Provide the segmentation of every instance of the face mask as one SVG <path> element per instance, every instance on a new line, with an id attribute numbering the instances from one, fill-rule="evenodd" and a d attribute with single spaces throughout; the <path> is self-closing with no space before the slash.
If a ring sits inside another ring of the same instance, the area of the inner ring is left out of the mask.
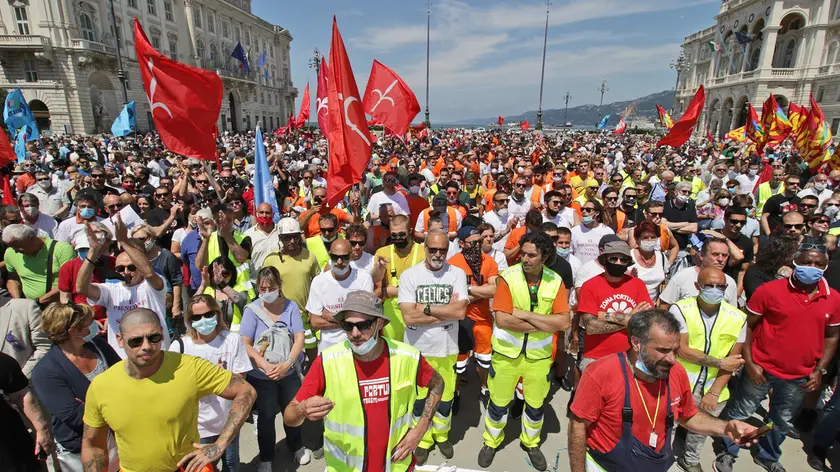
<path id="1" fill-rule="evenodd" d="M 376 345 L 378 340 L 376 333 L 367 341 L 361 345 L 357 346 L 351 342 L 348 341 L 350 347 L 353 352 L 358 355 L 365 355 L 369 353 Z"/>
<path id="2" fill-rule="evenodd" d="M 259 297 L 263 302 L 268 303 L 272 303 L 276 301 L 279 297 L 279 290 L 274 290 L 276 291 L 266 292 L 260 292 Z"/>
<path id="3" fill-rule="evenodd" d="M 264 217 L 257 216 L 256 219 L 257 223 L 264 226 L 271 225 L 273 222 L 273 217 L 270 216 Z"/>
<path id="4" fill-rule="evenodd" d="M 585 224 L 590 224 L 594 222 L 594 217 L 592 216 L 583 216 L 582 218 L 582 222 Z"/>
<path id="5" fill-rule="evenodd" d="M 676 197 L 679 202 L 682 203 L 686 203 L 689 199 L 689 197 L 690 196 L 681 194 Z"/>
<path id="6" fill-rule="evenodd" d="M 41 180 L 43 181 L 39 181 L 38 184 L 42 189 L 49 189 L 51 185 L 51 182 L 48 180 Z"/>
<path id="7" fill-rule="evenodd" d="M 560 257 L 561 257 L 565 259 L 570 253 L 570 248 L 564 248 L 556 247 L 556 254 Z"/>
<path id="8" fill-rule="evenodd" d="M 95 215 L 95 210 L 92 208 L 81 208 L 79 212 L 79 216 L 83 219 L 87 220 L 93 218 Z"/>
<path id="9" fill-rule="evenodd" d="M 659 241 L 653 240 L 651 241 L 641 241 L 640 243 L 640 247 L 643 251 L 647 252 L 651 252 L 657 250 L 659 247 Z"/>
<path id="10" fill-rule="evenodd" d="M 824 183 L 815 183 L 813 187 L 818 192 L 823 192 L 826 188 L 826 184 Z"/>
<path id="11" fill-rule="evenodd" d="M 419 194 L 420 190 L 420 187 L 418 186 L 410 186 L 409 188 L 409 192 L 412 194 L 416 195 Z"/>
<path id="12" fill-rule="evenodd" d="M 795 268 L 793 274 L 796 279 L 806 285 L 816 284 L 823 276 L 824 270 L 813 266 L 801 266 L 795 263 L 794 264 Z"/>
<path id="13" fill-rule="evenodd" d="M 395 239 L 397 240 L 392 240 L 393 244 L 398 248 L 401 249 L 406 248 L 409 242 L 408 239 Z"/>
<path id="14" fill-rule="evenodd" d="M 724 207 L 729 205 L 729 199 L 727 198 L 723 198 L 718 201 L 718 203 L 719 205 Z"/>
<path id="15" fill-rule="evenodd" d="M 749 169 L 749 175 L 754 177 L 755 176 L 758 174 L 758 170 L 756 169 Z"/>
<path id="16" fill-rule="evenodd" d="M 617 264 L 606 262 L 605 267 L 606 271 L 610 276 L 615 277 L 620 277 L 624 275 L 628 267 L 628 266 L 621 264 Z"/>
<path id="17" fill-rule="evenodd" d="M 209 318 L 202 318 L 198 321 L 190 323 L 191 325 L 199 334 L 204 335 L 209 335 L 214 331 L 217 326 L 217 317 L 213 316 L 215 317 Z"/>
<path id="18" fill-rule="evenodd" d="M 631 207 L 635 205 L 637 200 L 636 197 L 625 197 L 624 200 L 624 204 Z"/>
<path id="19" fill-rule="evenodd" d="M 90 331 L 88 335 L 83 336 L 83 340 L 86 342 L 91 342 L 95 337 L 99 335 L 100 329 L 99 331 L 99 326 L 95 319 L 93 319 L 89 327 Z"/>
<path id="20" fill-rule="evenodd" d="M 154 241 L 152 240 L 147 240 L 149 241 L 144 241 L 144 248 L 145 252 L 147 252 L 151 251 L 154 246 Z"/>
<path id="21" fill-rule="evenodd" d="M 832 219 L 837 215 L 838 211 L 838 207 L 834 206 L 827 206 L 823 212 L 823 214 L 827 216 L 831 219 Z"/>
<path id="22" fill-rule="evenodd" d="M 654 376 L 654 373 L 648 369 L 648 368 L 645 364 L 641 359 L 637 357 L 637 360 L 636 360 L 634 365 L 635 369 L 649 376 Z"/>
<path id="23" fill-rule="evenodd" d="M 332 267 L 333 274 L 339 277 L 342 277 L 349 273 L 351 269 L 349 265 L 348 265 L 341 269 L 336 266 Z"/>
<path id="24" fill-rule="evenodd" d="M 326 243 L 330 243 L 334 241 L 337 237 L 337 235 L 333 235 L 333 236 L 328 238 L 321 234 L 320 236 L 322 240 Z"/>
<path id="25" fill-rule="evenodd" d="M 27 216 L 33 217 L 34 216 L 38 215 L 39 211 L 37 207 L 29 206 L 31 207 L 21 207 L 22 212 Z"/>
<path id="26" fill-rule="evenodd" d="M 496 212 L 497 216 L 501 219 L 507 218 L 509 216 L 509 212 L 507 208 L 500 208 L 496 210 Z"/>
<path id="27" fill-rule="evenodd" d="M 699 297 L 705 302 L 712 305 L 716 305 L 722 302 L 724 298 L 725 293 L 723 289 L 715 288 L 703 288 L 700 292 Z"/>

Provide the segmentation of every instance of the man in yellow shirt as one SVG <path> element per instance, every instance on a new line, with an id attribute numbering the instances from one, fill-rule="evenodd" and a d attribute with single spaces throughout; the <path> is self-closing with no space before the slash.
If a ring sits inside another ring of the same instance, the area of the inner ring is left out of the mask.
<path id="1" fill-rule="evenodd" d="M 186 472 L 202 471 L 208 464 L 214 464 L 238 433 L 256 398 L 255 390 L 242 378 L 203 359 L 162 350 L 163 334 L 158 316 L 149 309 L 139 308 L 127 312 L 122 318 L 117 339 L 128 357 L 96 377 L 89 387 L 85 400 L 84 427 L 81 457 L 85 471 L 105 472 L 108 468 L 108 431 L 114 431 L 120 458 L 121 470 L 125 472 L 171 472 L 183 466 Z M 209 395 L 218 395 L 233 402 L 227 421 L 215 443 L 199 445 L 198 422 L 198 399 Z"/>

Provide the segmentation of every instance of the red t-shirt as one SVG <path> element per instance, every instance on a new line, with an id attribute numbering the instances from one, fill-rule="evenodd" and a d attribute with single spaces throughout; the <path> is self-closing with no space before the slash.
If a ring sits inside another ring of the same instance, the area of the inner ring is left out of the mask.
<path id="1" fill-rule="evenodd" d="M 86 297 L 76 291 L 76 280 L 83 261 L 78 256 L 63 264 L 59 270 L 58 277 L 58 287 L 60 291 L 69 292 L 74 302 L 78 304 L 88 304 Z M 115 258 L 111 256 L 101 256 L 99 263 L 93 272 L 92 279 L 92 283 L 104 283 L 105 279 L 102 267 L 106 267 L 113 270 L 115 265 Z M 102 320 L 106 319 L 106 311 L 104 307 L 100 306 L 93 306 L 96 320 Z"/>
<path id="2" fill-rule="evenodd" d="M 751 314 L 761 316 L 761 320 L 753 331 L 752 338 L 752 351 L 753 360 L 771 374 L 784 379 L 794 379 L 807 376 L 814 370 L 817 360 L 822 357 L 826 327 L 840 325 L 840 294 L 830 288 L 824 278 L 819 282 L 817 294 L 811 300 L 808 294 L 793 286 L 790 279 L 780 279 L 762 284 L 754 293 L 747 303 L 747 309 Z"/>
<path id="3" fill-rule="evenodd" d="M 639 303 L 646 302 L 652 305 L 646 286 L 640 279 L 626 274 L 618 284 L 613 284 L 607 281 L 605 274 L 600 274 L 585 282 L 580 290 L 578 312 L 596 315 L 601 312 L 630 313 Z M 608 334 L 585 334 L 583 357 L 597 359 L 613 353 L 626 351 L 630 347 L 626 329 Z"/>
<path id="4" fill-rule="evenodd" d="M 656 417 L 655 431 L 658 436 L 656 450 L 660 451 L 670 437 L 665 434 L 667 411 L 667 385 L 664 380 L 651 383 L 639 380 L 637 389 L 632 372 L 626 362 L 620 363 L 617 355 L 610 355 L 594 362 L 585 369 L 578 386 L 571 410 L 576 416 L 591 423 L 586 429 L 587 446 L 605 454 L 613 449 L 621 438 L 622 430 L 622 410 L 624 405 L 625 385 L 620 369 L 622 367 L 626 370 L 629 384 L 631 407 L 633 411 L 633 435 L 644 444 L 648 444 L 652 430 L 651 423 L 645 410 L 646 406 L 651 418 Z M 689 418 L 697 414 L 697 408 L 692 396 L 690 384 L 686 372 L 680 363 L 675 363 L 669 374 L 671 407 L 675 423 L 681 418 Z M 658 413 L 655 413 L 658 395 L 661 395 Z M 639 388 L 644 396 L 644 405 L 639 394 Z"/>
<path id="5" fill-rule="evenodd" d="M 367 422 L 366 455 L 364 472 L 376 472 L 385 470 L 385 459 L 389 456 L 388 443 L 390 436 L 390 416 L 389 351 L 385 348 L 382 355 L 374 361 L 368 362 L 355 361 L 356 371 Z M 296 396 L 298 402 L 314 396 L 322 396 L 325 391 L 325 380 L 321 356 L 319 355 L 313 363 Z M 417 387 L 427 387 L 435 369 L 429 365 L 423 356 L 421 356 L 417 376 Z M 415 466 L 413 461 L 410 470 Z M 410 404 L 409 409 L 414 407 Z"/>

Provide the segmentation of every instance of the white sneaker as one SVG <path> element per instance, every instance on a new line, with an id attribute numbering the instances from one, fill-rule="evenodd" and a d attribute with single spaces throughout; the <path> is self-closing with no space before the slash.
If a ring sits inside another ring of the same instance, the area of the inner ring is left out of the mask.
<path id="1" fill-rule="evenodd" d="M 272 462 L 260 462 L 257 469 L 257 472 L 272 472 Z"/>
<path id="2" fill-rule="evenodd" d="M 300 465 L 305 465 L 311 463 L 311 455 L 309 450 L 303 447 L 294 453 L 295 461 Z"/>
<path id="3" fill-rule="evenodd" d="M 322 447 L 312 451 L 312 456 L 317 460 L 323 459 L 324 457 L 324 452 L 323 447 Z"/>

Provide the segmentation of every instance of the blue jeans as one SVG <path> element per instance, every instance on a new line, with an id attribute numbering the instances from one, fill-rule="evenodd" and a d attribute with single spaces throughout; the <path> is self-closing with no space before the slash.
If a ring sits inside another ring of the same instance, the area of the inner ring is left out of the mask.
<path id="1" fill-rule="evenodd" d="M 255 405 L 258 415 L 257 434 L 260 462 L 270 462 L 274 460 L 276 439 L 275 419 L 278 413 L 282 415 L 284 410 L 294 398 L 301 385 L 301 381 L 295 373 L 277 381 L 267 379 L 261 379 L 251 376 L 246 377 L 247 381 L 255 388 L 257 395 Z M 303 447 L 301 436 L 301 427 L 291 427 L 283 423 L 286 436 L 286 443 L 289 449 L 293 453 Z"/>
<path id="2" fill-rule="evenodd" d="M 805 392 L 801 387 L 808 379 L 802 378 L 791 380 L 780 379 L 765 371 L 764 376 L 767 382 L 762 385 L 755 385 L 746 374 L 742 374 L 738 390 L 735 397 L 730 399 L 726 409 L 722 415 L 723 419 L 744 420 L 753 415 L 759 405 L 772 389 L 769 407 L 769 420 L 774 423 L 774 428 L 769 434 L 759 439 L 757 457 L 763 461 L 778 462 L 781 455 L 781 445 L 792 426 L 792 419 L 802 406 L 805 396 Z M 738 445 L 726 437 L 719 439 L 728 453 L 736 457 L 740 449 Z"/>
<path id="3" fill-rule="evenodd" d="M 238 472 L 240 469 L 239 442 L 239 433 L 233 439 L 230 444 L 225 450 L 221 458 L 223 466 L 222 471 L 225 472 Z M 212 436 L 200 439 L 200 444 L 210 444 L 216 441 L 219 436 Z"/>

